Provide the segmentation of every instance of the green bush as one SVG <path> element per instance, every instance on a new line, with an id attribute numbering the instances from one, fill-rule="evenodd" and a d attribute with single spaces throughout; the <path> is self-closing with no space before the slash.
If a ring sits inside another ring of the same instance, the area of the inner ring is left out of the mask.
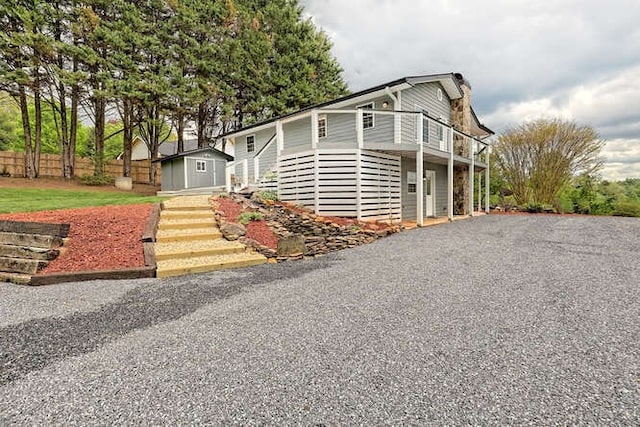
<path id="1" fill-rule="evenodd" d="M 619 202 L 615 204 L 613 214 L 615 216 L 636 217 L 640 217 L 640 201 L 627 201 L 623 202 Z"/>
<path id="2" fill-rule="evenodd" d="M 278 199 L 277 193 L 273 191 L 269 190 L 264 190 L 259 193 L 260 198 L 263 200 L 277 201 Z"/>
<path id="3" fill-rule="evenodd" d="M 85 174 L 80 177 L 80 181 L 85 185 L 92 186 L 100 186 L 111 185 L 115 182 L 113 177 L 105 174 L 100 176 L 95 175 L 91 175 Z"/>
<path id="4" fill-rule="evenodd" d="M 263 219 L 263 215 L 259 212 L 243 212 L 238 216 L 238 220 L 241 224 L 246 225 L 251 221 L 259 221 Z"/>

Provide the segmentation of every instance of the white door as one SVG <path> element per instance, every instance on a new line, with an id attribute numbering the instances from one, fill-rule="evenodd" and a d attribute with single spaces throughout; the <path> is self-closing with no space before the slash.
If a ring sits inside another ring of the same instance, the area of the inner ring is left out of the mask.
<path id="1" fill-rule="evenodd" d="M 425 207 L 425 216 L 430 217 L 435 216 L 435 171 L 425 170 L 424 183 Z"/>

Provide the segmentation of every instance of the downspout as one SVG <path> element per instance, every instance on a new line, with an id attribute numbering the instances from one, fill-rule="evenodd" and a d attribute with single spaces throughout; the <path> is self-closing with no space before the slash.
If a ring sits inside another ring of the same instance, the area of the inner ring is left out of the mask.
<path id="1" fill-rule="evenodd" d="M 401 118 L 400 114 L 394 114 L 394 144 L 401 144 Z M 385 92 L 393 102 L 394 106 L 394 111 L 401 111 L 401 107 L 400 103 L 399 96 L 395 96 L 388 86 L 385 88 Z"/>

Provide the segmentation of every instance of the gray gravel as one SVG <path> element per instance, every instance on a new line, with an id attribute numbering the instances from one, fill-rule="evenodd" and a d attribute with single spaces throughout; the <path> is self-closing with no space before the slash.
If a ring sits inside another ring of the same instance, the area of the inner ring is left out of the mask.
<path id="1" fill-rule="evenodd" d="M 75 425 L 150 424 L 558 424 L 640 425 L 640 219 L 539 216 L 490 216 L 398 234 L 369 245 L 311 260 L 163 280 L 80 283 L 34 289 L 0 286 L 0 424 Z"/>

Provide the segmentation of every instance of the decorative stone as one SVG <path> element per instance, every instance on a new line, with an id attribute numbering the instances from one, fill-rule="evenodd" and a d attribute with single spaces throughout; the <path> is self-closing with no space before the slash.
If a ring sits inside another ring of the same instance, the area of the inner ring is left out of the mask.
<path id="1" fill-rule="evenodd" d="M 246 229 L 242 224 L 227 222 L 220 227 L 220 231 L 225 239 L 231 241 L 238 240 L 242 236 L 246 235 Z"/>
<path id="2" fill-rule="evenodd" d="M 305 251 L 305 237 L 301 234 L 296 234 L 288 236 L 282 237 L 278 240 L 277 251 L 278 256 L 297 256 L 303 254 Z"/>

